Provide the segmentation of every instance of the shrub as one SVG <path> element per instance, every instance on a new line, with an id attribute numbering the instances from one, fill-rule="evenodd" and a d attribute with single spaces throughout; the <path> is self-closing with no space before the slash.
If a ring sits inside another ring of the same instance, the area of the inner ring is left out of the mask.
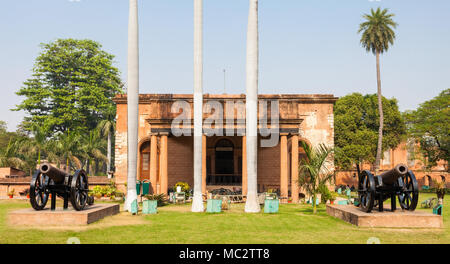
<path id="1" fill-rule="evenodd" d="M 154 195 L 146 195 L 145 198 L 149 200 L 156 201 L 157 201 L 158 207 L 163 206 L 167 204 L 167 200 L 165 196 L 167 195 L 163 194 L 156 194 Z"/>
<path id="2" fill-rule="evenodd" d="M 188 183 L 184 182 L 179 182 L 175 184 L 174 187 L 174 191 L 176 191 L 177 187 L 180 186 L 183 193 L 184 191 L 187 195 L 188 194 L 190 190 L 190 185 L 189 187 Z"/>
<path id="3" fill-rule="evenodd" d="M 326 204 L 327 201 L 332 199 L 332 195 L 328 188 L 325 184 L 321 184 L 318 190 L 321 195 L 321 202 L 322 204 Z"/>

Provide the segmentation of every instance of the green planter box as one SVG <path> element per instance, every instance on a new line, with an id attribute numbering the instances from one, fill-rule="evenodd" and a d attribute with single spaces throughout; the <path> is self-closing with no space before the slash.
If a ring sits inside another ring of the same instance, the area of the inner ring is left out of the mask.
<path id="1" fill-rule="evenodd" d="M 157 214 L 157 201 L 155 200 L 147 200 L 143 201 L 143 208 L 142 213 L 145 214 Z"/>
<path id="2" fill-rule="evenodd" d="M 221 213 L 222 207 L 222 200 L 210 199 L 208 199 L 207 202 L 207 212 L 210 213 Z"/>
<path id="3" fill-rule="evenodd" d="M 266 199 L 264 205 L 264 213 L 278 213 L 279 209 L 279 199 Z"/>
<path id="4" fill-rule="evenodd" d="M 338 201 L 338 205 L 348 205 L 348 201 L 346 200 L 340 200 L 342 201 Z"/>
<path id="5" fill-rule="evenodd" d="M 138 214 L 138 210 L 139 210 L 138 206 L 138 202 L 136 198 L 131 204 L 131 213 L 134 214 Z"/>

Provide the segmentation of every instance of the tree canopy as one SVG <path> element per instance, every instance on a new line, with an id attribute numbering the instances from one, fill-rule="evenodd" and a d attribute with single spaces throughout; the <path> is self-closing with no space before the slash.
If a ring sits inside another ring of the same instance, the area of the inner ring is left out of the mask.
<path id="1" fill-rule="evenodd" d="M 26 98 L 14 110 L 24 110 L 28 115 L 24 121 L 25 128 L 30 129 L 32 125 L 39 125 L 51 133 L 65 132 L 69 130 L 86 132 L 96 128 L 99 122 L 104 119 L 116 115 L 111 113 L 115 108 L 111 99 L 117 94 L 121 92 L 121 82 L 118 69 L 112 65 L 114 56 L 102 50 L 102 46 L 97 42 L 90 40 L 60 39 L 48 44 L 41 44 L 42 50 L 36 60 L 31 78 L 27 80 L 17 94 Z"/>
<path id="2" fill-rule="evenodd" d="M 366 162 L 372 163 L 375 161 L 377 145 L 379 122 L 379 114 L 376 94 L 364 96 L 358 93 L 353 93 L 339 99 L 336 103 L 334 112 L 335 120 L 335 141 L 336 153 L 335 151 L 336 165 L 341 169 L 346 169 L 355 164 Z M 398 107 L 397 99 L 388 99 L 383 96 L 383 110 L 385 123 L 383 131 L 383 150 L 397 147 L 405 137 L 406 133 L 406 127 Z"/>
<path id="3" fill-rule="evenodd" d="M 404 116 L 407 123 L 408 134 L 415 139 L 416 143 L 420 143 L 419 151 L 426 159 L 427 166 L 430 167 L 435 166 L 439 160 L 446 160 L 448 165 L 450 158 L 450 89 L 446 89 L 434 98 L 421 104 L 417 110 L 405 112 Z"/>

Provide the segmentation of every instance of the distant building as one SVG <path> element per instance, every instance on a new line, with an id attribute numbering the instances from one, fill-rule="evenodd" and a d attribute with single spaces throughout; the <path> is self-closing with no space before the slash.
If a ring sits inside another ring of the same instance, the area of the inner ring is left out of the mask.
<path id="1" fill-rule="evenodd" d="M 27 173 L 21 170 L 11 167 L 4 167 L 0 168 L 0 179 L 9 178 L 13 178 L 26 177 L 27 175 Z"/>
<path id="2" fill-rule="evenodd" d="M 380 170 L 387 170 L 391 169 L 396 165 L 401 163 L 407 165 L 410 170 L 412 170 L 415 175 L 420 187 L 425 186 L 433 187 L 433 181 L 443 181 L 447 183 L 447 187 L 450 187 L 450 176 L 447 170 L 448 165 L 445 161 L 441 161 L 434 167 L 430 170 L 424 169 L 424 165 L 422 160 L 420 160 L 414 151 L 414 145 L 403 141 L 397 148 L 388 150 L 384 153 L 384 157 L 381 162 Z M 341 171 L 337 172 L 336 181 L 336 185 L 348 185 L 357 187 L 358 179 L 356 170 Z M 365 164 L 362 169 L 371 169 L 371 165 Z"/>

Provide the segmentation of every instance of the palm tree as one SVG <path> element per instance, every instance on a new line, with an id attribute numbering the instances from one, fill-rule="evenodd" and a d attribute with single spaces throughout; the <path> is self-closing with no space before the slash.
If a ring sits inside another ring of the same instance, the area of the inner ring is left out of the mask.
<path id="1" fill-rule="evenodd" d="M 58 137 L 49 142 L 49 147 L 54 151 L 47 153 L 50 161 L 56 161 L 59 167 L 61 163 L 64 164 L 67 172 L 70 172 L 70 168 L 81 169 L 82 165 L 79 157 L 81 152 L 80 147 L 81 136 L 78 134 L 69 130 L 65 133 L 58 135 Z"/>
<path id="2" fill-rule="evenodd" d="M 309 195 L 312 196 L 313 210 L 314 215 L 317 211 L 316 199 L 319 192 L 319 187 L 323 185 L 332 180 L 333 174 L 328 168 L 332 165 L 332 161 L 329 156 L 332 152 L 332 149 L 323 144 L 318 145 L 316 148 L 312 148 L 304 142 L 302 142 L 302 146 L 306 154 L 306 158 L 300 162 L 299 169 L 299 186 L 304 188 Z"/>
<path id="3" fill-rule="evenodd" d="M 379 121 L 379 133 L 375 165 L 375 171 L 378 171 L 380 163 L 382 151 L 384 120 L 382 101 L 380 67 L 380 55 L 388 51 L 389 47 L 393 44 L 396 37 L 394 30 L 397 26 L 397 23 L 393 21 L 394 14 L 389 14 L 387 9 L 378 8 L 376 11 L 371 8 L 371 14 L 364 14 L 363 17 L 366 21 L 360 24 L 358 34 L 363 33 L 360 42 L 367 52 L 372 52 L 376 57 L 377 79 L 377 90 L 380 120 Z"/>
<path id="4" fill-rule="evenodd" d="M 203 48 L 203 0 L 194 0 L 194 191 L 192 207 L 192 212 L 203 212 L 202 183 L 202 136 L 203 110 L 203 54 L 202 50 Z"/>
<path id="5" fill-rule="evenodd" d="M 0 150 L 0 167 L 13 167 L 20 168 L 24 166 L 25 166 L 25 164 L 24 160 L 19 157 L 17 153 L 18 153 L 18 146 L 17 142 L 12 139 L 10 139 L 7 146 L 3 149 L 2 147 Z"/>
<path id="6" fill-rule="evenodd" d="M 127 117 L 128 127 L 127 136 L 128 140 L 127 159 L 128 166 L 127 173 L 127 194 L 125 206 L 125 211 L 131 211 L 131 205 L 137 198 L 136 184 L 137 176 L 138 135 L 139 102 L 139 51 L 138 8 L 138 0 L 129 0 L 129 17 L 128 40 L 128 65 L 127 82 L 128 86 L 127 91 L 127 108 L 128 112 Z"/>
<path id="7" fill-rule="evenodd" d="M 32 135 L 33 133 L 33 138 L 29 141 L 30 147 L 35 148 L 38 155 L 38 165 L 42 164 L 41 163 L 41 156 L 42 152 L 46 150 L 48 141 L 47 136 L 47 129 L 45 129 L 45 127 L 38 125 L 34 123 L 31 127 Z"/>
<path id="8" fill-rule="evenodd" d="M 258 32 L 258 0 L 250 0 L 247 39 L 246 86 L 247 91 L 246 102 L 246 120 L 247 168 L 247 198 L 245 208 L 245 212 L 252 213 L 256 213 L 260 211 L 260 208 L 257 195 L 257 148 L 258 132 L 257 128 L 258 118 L 257 113 L 258 109 L 258 61 L 259 57 Z"/>
<path id="9" fill-rule="evenodd" d="M 107 137 L 107 173 L 111 171 L 112 147 L 112 138 L 111 134 L 114 133 L 115 129 L 115 122 L 110 119 L 107 119 L 103 120 L 99 123 L 98 128 L 100 132 L 102 135 Z"/>
<path id="10" fill-rule="evenodd" d="M 107 162 L 107 157 L 103 154 L 105 142 L 100 138 L 100 132 L 102 131 L 97 130 L 99 131 L 90 131 L 87 137 L 86 137 L 82 139 L 83 143 L 81 147 L 82 156 L 84 157 L 85 161 L 86 170 L 88 174 L 91 174 L 91 161 L 96 160 L 94 161 L 98 161 L 98 160 Z M 96 171 L 93 172 L 96 173 Z"/>

